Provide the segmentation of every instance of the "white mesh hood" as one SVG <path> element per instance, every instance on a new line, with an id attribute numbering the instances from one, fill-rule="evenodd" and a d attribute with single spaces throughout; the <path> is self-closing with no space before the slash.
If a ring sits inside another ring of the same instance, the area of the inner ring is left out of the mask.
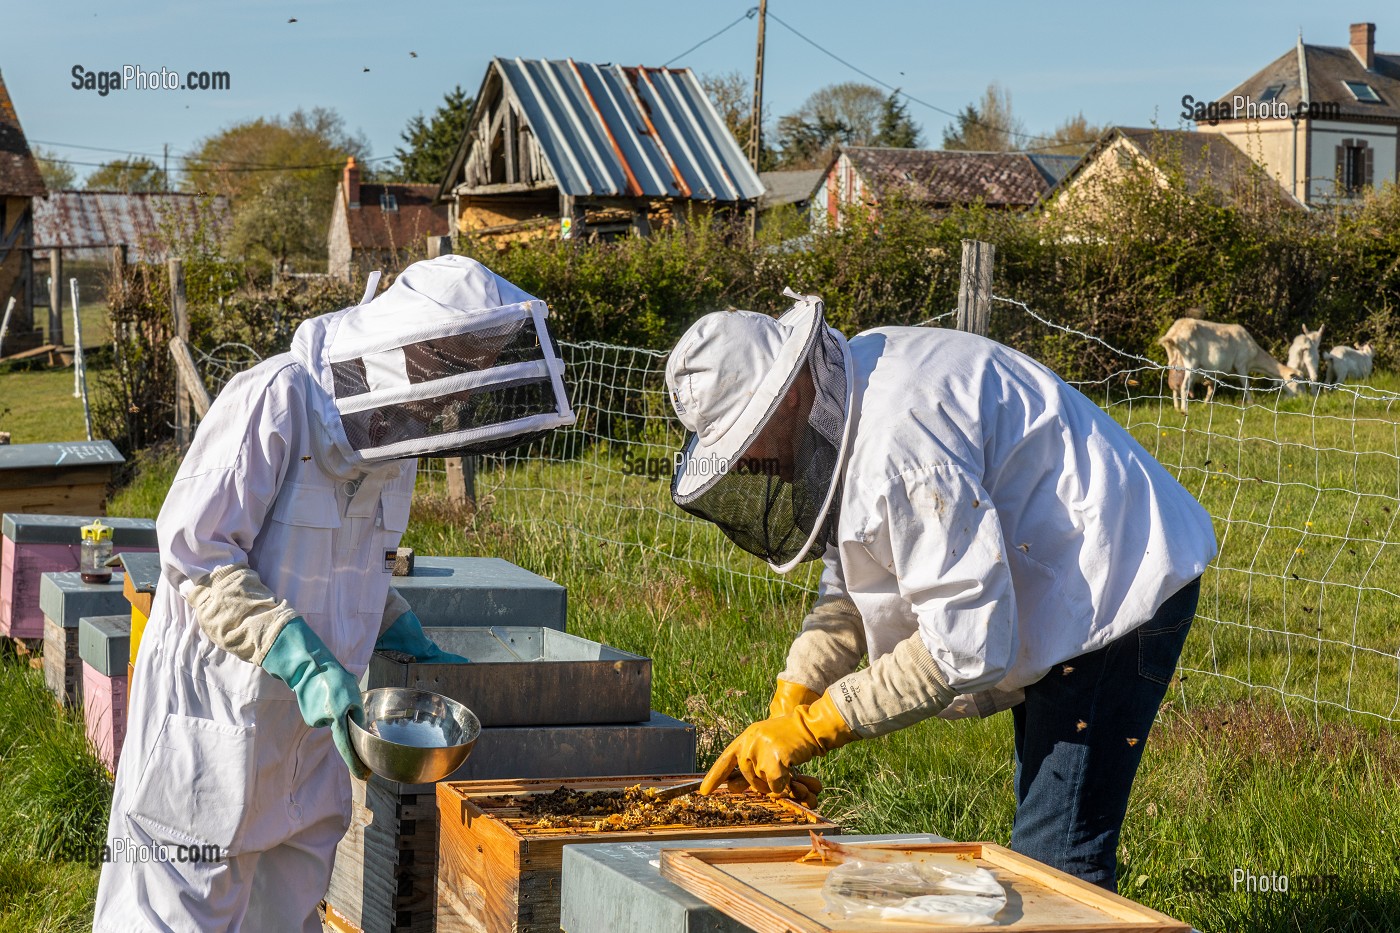
<path id="1" fill-rule="evenodd" d="M 369 462 L 454 453 L 484 453 L 516 445 L 575 420 L 563 385 L 563 367 L 546 328 L 547 306 L 471 258 L 451 255 L 410 265 L 384 293 L 363 304 L 306 321 L 296 329 L 291 353 L 307 368 L 322 391 L 318 411 L 333 440 L 352 458 Z"/>

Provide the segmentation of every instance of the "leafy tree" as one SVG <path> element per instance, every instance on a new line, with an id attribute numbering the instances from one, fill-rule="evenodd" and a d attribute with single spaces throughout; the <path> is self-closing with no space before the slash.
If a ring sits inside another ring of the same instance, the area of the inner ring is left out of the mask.
<path id="1" fill-rule="evenodd" d="M 458 85 L 452 90 L 444 95 L 444 101 L 428 119 L 421 112 L 411 118 L 401 136 L 406 146 L 395 148 L 396 164 L 387 174 L 388 180 L 409 183 L 441 183 L 466 131 L 467 122 L 474 100 Z"/>
<path id="2" fill-rule="evenodd" d="M 316 223 L 319 205 L 312 202 L 313 192 L 289 173 L 260 175 L 253 190 L 245 189 L 235 210 L 229 244 L 234 252 L 250 258 L 270 261 L 275 269 L 284 268 L 293 257 L 307 254 L 309 244 L 326 242 L 326 225 Z"/>
<path id="3" fill-rule="evenodd" d="M 72 165 L 58 157 L 55 152 L 34 145 L 31 151 L 37 163 L 46 188 L 51 191 L 76 188 L 77 174 Z"/>
<path id="4" fill-rule="evenodd" d="M 886 96 L 879 88 L 866 84 L 848 82 L 824 87 L 813 93 L 798 110 L 779 119 L 777 133 L 782 165 L 787 168 L 805 168 L 824 167 L 837 146 L 855 146 L 876 144 L 880 121 L 885 108 Z"/>
<path id="5" fill-rule="evenodd" d="M 878 124 L 877 132 L 873 141 L 875 145 L 896 148 L 920 148 L 923 143 L 920 129 L 908 114 L 907 104 L 899 99 L 899 91 L 895 90 L 883 102 Z"/>
<path id="6" fill-rule="evenodd" d="M 991 82 L 977 103 L 965 106 L 955 119 L 955 123 L 943 130 L 943 148 L 949 150 L 1004 152 L 1021 150 L 1034 141 L 1025 132 L 1024 122 L 1014 116 L 1010 91 L 997 82 Z"/>
<path id="7" fill-rule="evenodd" d="M 1089 123 L 1081 112 L 1064 120 L 1046 139 L 1043 145 L 1037 146 L 1042 152 L 1062 154 L 1082 155 L 1088 151 L 1103 132 L 1104 127 Z"/>
<path id="8" fill-rule="evenodd" d="M 232 125 L 205 138 L 185 160 L 184 183 L 186 190 L 226 195 L 230 200 L 234 229 L 227 245 L 233 255 L 268 258 L 324 258 L 328 227 L 337 183 L 348 155 L 363 163 L 369 146 L 361 135 L 348 133 L 340 116 L 331 109 L 297 110 L 287 117 L 260 118 Z M 268 198 L 283 198 L 279 205 L 268 204 Z"/>
<path id="9" fill-rule="evenodd" d="M 116 191 L 124 193 L 158 191 L 166 189 L 165 176 L 160 166 L 148 158 L 142 157 L 112 160 L 95 169 L 85 180 L 84 187 L 90 191 Z"/>
<path id="10" fill-rule="evenodd" d="M 739 71 L 733 70 L 727 73 L 702 75 L 698 80 L 742 151 L 747 155 L 752 121 L 752 82 Z M 765 129 L 760 139 L 759 171 L 767 171 L 778 167 L 777 155 L 770 144 L 770 131 Z"/>

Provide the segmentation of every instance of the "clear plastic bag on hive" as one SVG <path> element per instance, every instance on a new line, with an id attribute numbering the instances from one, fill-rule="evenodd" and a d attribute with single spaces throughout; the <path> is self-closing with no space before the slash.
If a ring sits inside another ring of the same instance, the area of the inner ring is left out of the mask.
<path id="1" fill-rule="evenodd" d="M 833 867 L 822 888 L 826 910 L 844 919 L 910 920 L 927 924 L 973 926 L 990 925 L 1008 901 L 1005 889 L 988 870 L 946 854 L 915 855 L 906 861 L 883 861 L 849 860 Z"/>

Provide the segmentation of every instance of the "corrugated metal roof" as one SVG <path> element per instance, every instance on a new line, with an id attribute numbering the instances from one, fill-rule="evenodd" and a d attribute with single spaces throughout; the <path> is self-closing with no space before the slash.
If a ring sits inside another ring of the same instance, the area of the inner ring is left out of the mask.
<path id="1" fill-rule="evenodd" d="M 727 201 L 755 200 L 765 192 L 762 184 L 690 69 L 678 69 L 595 65 L 567 60 L 496 59 L 492 60 L 521 109 L 562 192 L 569 195 L 674 198 Z"/>
<path id="2" fill-rule="evenodd" d="M 163 232 L 173 228 L 177 233 L 192 230 L 199 219 L 200 195 L 158 192 L 129 193 L 59 190 L 34 200 L 34 236 L 36 248 L 93 249 L 126 244 L 129 248 L 128 258 L 133 262 L 165 259 L 163 252 L 150 250 Z M 227 231 L 230 220 L 227 198 L 213 195 L 209 200 L 217 238 Z"/>

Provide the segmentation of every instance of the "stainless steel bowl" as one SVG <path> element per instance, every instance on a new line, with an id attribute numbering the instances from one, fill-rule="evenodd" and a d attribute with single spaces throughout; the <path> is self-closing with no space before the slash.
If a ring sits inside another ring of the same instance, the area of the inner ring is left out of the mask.
<path id="1" fill-rule="evenodd" d="M 362 695 L 366 726 L 350 721 L 350 734 L 354 749 L 366 766 L 385 779 L 408 784 L 432 783 L 450 775 L 466 760 L 480 734 L 481 726 L 475 714 L 461 702 L 424 690 L 399 687 L 369 689 Z"/>

